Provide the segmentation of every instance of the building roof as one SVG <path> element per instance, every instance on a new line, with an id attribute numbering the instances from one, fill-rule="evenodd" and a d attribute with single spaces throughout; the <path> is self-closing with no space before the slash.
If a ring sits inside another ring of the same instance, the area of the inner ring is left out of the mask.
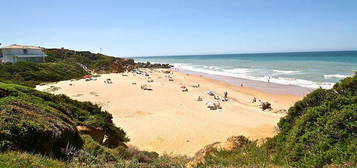
<path id="1" fill-rule="evenodd" d="M 38 46 L 23 45 L 20 45 L 14 44 L 12 45 L 11 45 L 3 47 L 3 49 L 42 49 L 42 47 Z"/>

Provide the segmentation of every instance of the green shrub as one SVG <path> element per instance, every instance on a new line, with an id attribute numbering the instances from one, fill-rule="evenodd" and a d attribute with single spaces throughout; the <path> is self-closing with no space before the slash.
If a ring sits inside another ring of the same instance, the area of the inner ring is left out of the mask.
<path id="1" fill-rule="evenodd" d="M 31 88 L 13 84 L 8 84 L 0 83 L 0 150 L 23 150 L 38 153 L 42 153 L 58 157 L 64 157 L 64 149 L 69 145 L 75 148 L 81 148 L 82 144 L 82 140 L 79 135 L 75 127 L 78 125 L 101 127 L 108 135 L 116 137 L 123 142 L 129 141 L 124 131 L 113 124 L 111 114 L 105 111 L 102 111 L 100 107 L 89 102 L 81 102 L 73 100 L 63 95 L 54 95 L 38 91 Z"/>
<path id="2" fill-rule="evenodd" d="M 21 62 L 16 63 L 12 63 L 0 64 L 0 82 L 11 83 L 19 84 L 33 87 L 36 85 L 46 82 L 53 82 L 72 79 L 79 78 L 86 74 L 80 66 L 76 64 L 72 63 L 41 63 Z"/>
<path id="3" fill-rule="evenodd" d="M 62 168 L 67 167 L 66 163 L 59 161 L 54 160 L 40 155 L 36 155 L 20 152 L 6 152 L 4 153 L 0 153 L 0 167 L 3 168 L 29 168 L 33 167 L 38 168 Z"/>
<path id="4" fill-rule="evenodd" d="M 233 151 L 218 151 L 213 154 L 214 155 L 209 155 L 207 156 L 205 164 L 200 167 L 266 167 L 274 165 L 276 166 L 271 157 L 272 153 L 273 152 L 266 146 L 264 147 L 257 145 L 257 141 L 250 141 L 250 142 L 246 144 L 240 148 Z"/>
<path id="5" fill-rule="evenodd" d="M 231 152 L 217 152 L 213 155 L 208 157 L 205 167 L 220 166 L 229 167 L 227 166 L 244 167 L 288 166 L 297 167 L 357 167 L 357 72 L 354 77 L 350 77 L 342 80 L 336 84 L 332 89 L 318 89 L 309 94 L 302 100 L 297 102 L 289 109 L 288 113 L 278 124 L 280 132 L 275 137 L 267 139 L 263 144 L 259 146 L 253 143 L 242 148 Z"/>
<path id="6" fill-rule="evenodd" d="M 184 168 L 188 160 L 186 157 L 176 157 L 164 155 L 160 156 L 155 152 L 141 151 L 135 148 L 131 148 L 127 149 L 123 147 L 119 147 L 112 149 L 105 147 L 93 140 L 90 136 L 82 135 L 82 138 L 84 141 L 83 149 L 78 153 L 77 157 L 74 158 L 71 163 L 71 167 L 120 167 L 151 168 L 173 168 L 177 167 Z"/>
<path id="7" fill-rule="evenodd" d="M 96 54 L 86 51 L 77 51 L 65 49 L 46 49 L 45 52 L 48 56 L 46 57 L 46 61 L 49 62 L 55 62 L 76 63 L 81 63 L 87 66 L 89 69 L 97 71 L 101 70 L 106 71 L 110 70 L 112 63 L 116 60 L 122 58 L 117 58 L 100 54 Z"/>
<path id="8" fill-rule="evenodd" d="M 286 160 L 293 165 L 300 166 L 314 166 L 319 167 L 333 163 L 356 162 L 356 152 L 357 136 L 356 132 L 357 128 L 357 75 L 343 80 L 336 84 L 333 88 L 328 90 L 320 89 L 316 90 L 308 95 L 301 101 L 297 102 L 294 106 L 289 109 L 288 115 L 281 120 L 278 125 L 281 130 L 276 139 L 280 145 L 281 153 L 278 158 Z"/>

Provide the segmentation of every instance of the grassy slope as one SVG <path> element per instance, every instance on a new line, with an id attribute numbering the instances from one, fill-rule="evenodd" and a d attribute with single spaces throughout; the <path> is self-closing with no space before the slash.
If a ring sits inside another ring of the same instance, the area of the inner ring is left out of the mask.
<path id="1" fill-rule="evenodd" d="M 319 166 L 332 163 L 357 162 L 357 74 L 352 78 L 346 78 L 338 83 L 330 90 L 319 89 L 308 95 L 303 100 L 296 103 L 289 111 L 288 115 L 280 121 L 278 125 L 281 131 L 276 138 L 282 155 L 280 157 L 297 166 L 304 166 L 308 165 Z"/>
<path id="2" fill-rule="evenodd" d="M 74 63 L 76 62 L 81 63 L 85 65 L 90 69 L 97 71 L 100 70 L 107 71 L 110 69 L 110 65 L 116 60 L 122 58 L 119 58 L 108 56 L 101 54 L 96 54 L 86 51 L 77 51 L 65 49 L 46 49 L 45 52 L 48 56 L 47 58 L 46 56 L 46 62 L 59 62 Z"/>
<path id="3" fill-rule="evenodd" d="M 48 158 L 40 155 L 33 155 L 25 153 L 19 152 L 9 151 L 11 152 L 7 152 L 0 154 L 0 167 L 3 168 L 22 168 L 27 167 L 46 168 L 50 168 L 48 167 L 55 168 L 63 168 L 67 166 L 66 163 Z"/>
<path id="4" fill-rule="evenodd" d="M 28 86 L 33 87 L 38 84 L 46 82 L 52 82 L 71 79 L 80 78 L 85 74 L 81 67 L 75 64 L 61 63 L 38 63 L 20 62 L 12 64 L 10 63 L 4 64 L 0 64 L 0 82 L 10 83 L 14 83 Z"/>
<path id="5" fill-rule="evenodd" d="M 287 116 L 281 119 L 278 125 L 280 130 L 279 134 L 273 138 L 268 140 L 262 146 L 257 146 L 254 142 L 242 148 L 232 152 L 216 152 L 216 156 L 208 157 L 205 167 L 210 166 L 262 166 L 273 165 L 301 167 L 321 167 L 327 165 L 336 165 L 357 166 L 357 74 L 353 77 L 344 79 L 338 83 L 331 89 L 327 90 L 323 89 L 318 89 L 308 95 L 303 99 L 290 108 Z"/>
<path id="6" fill-rule="evenodd" d="M 179 168 L 183 168 L 188 159 L 184 157 L 169 157 L 164 155 L 159 157 L 155 152 L 148 152 L 136 150 L 129 150 L 119 147 L 114 149 L 110 149 L 103 146 L 94 141 L 91 137 L 85 135 L 81 135 L 84 142 L 83 148 L 75 153 L 75 155 L 71 160 L 67 162 L 55 160 L 45 156 L 29 154 L 24 152 L 16 152 L 12 151 L 0 153 L 0 167 L 19 168 L 27 167 L 46 168 L 58 168 L 62 167 L 81 168 L 100 168 L 104 167 L 109 168 L 172 168 L 176 167 Z"/>
<path id="7" fill-rule="evenodd" d="M 0 83 L 0 150 L 24 150 L 32 152 L 48 154 L 61 157 L 64 153 L 60 150 L 64 148 L 69 144 L 79 149 L 82 143 L 77 131 L 74 127 L 77 125 L 83 125 L 87 126 L 100 127 L 109 135 L 113 136 L 122 141 L 127 141 L 124 131 L 113 124 L 111 114 L 105 111 L 102 111 L 100 107 L 89 102 L 81 102 L 73 100 L 63 95 L 54 95 L 38 91 L 28 87 L 12 84 L 8 84 Z"/>
<path id="8" fill-rule="evenodd" d="M 81 63 L 85 65 L 90 69 L 97 70 L 108 71 L 111 67 L 112 63 L 116 60 L 120 60 L 120 58 L 117 58 L 100 54 L 96 54 L 88 52 L 80 52 L 71 50 L 63 49 L 46 49 L 45 51 L 48 56 L 46 58 L 46 63 L 42 63 L 20 62 L 12 64 L 10 63 L 4 64 L 0 64 L 0 82 L 9 83 L 14 83 L 27 86 L 33 87 L 41 83 L 50 82 L 54 82 L 63 80 L 76 79 L 83 77 L 86 73 L 77 63 Z"/>

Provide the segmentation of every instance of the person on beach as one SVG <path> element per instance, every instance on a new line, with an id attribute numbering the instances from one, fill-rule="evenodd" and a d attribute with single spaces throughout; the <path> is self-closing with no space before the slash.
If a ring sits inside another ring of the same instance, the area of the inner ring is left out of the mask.
<path id="1" fill-rule="evenodd" d="M 241 87 L 243 87 L 243 83 L 241 83 Z"/>
<path id="2" fill-rule="evenodd" d="M 228 101 L 228 92 L 226 90 L 224 93 L 224 99 L 222 100 L 227 101 Z"/>
<path id="3" fill-rule="evenodd" d="M 203 99 L 199 96 L 197 99 L 197 101 L 203 101 Z"/>

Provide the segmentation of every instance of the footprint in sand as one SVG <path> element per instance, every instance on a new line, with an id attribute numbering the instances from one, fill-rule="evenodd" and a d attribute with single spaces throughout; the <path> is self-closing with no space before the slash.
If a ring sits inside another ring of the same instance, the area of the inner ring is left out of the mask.
<path id="1" fill-rule="evenodd" d="M 55 92 L 61 89 L 61 87 L 51 86 L 50 87 L 42 91 L 50 93 Z"/>
<path id="2" fill-rule="evenodd" d="M 84 95 L 82 94 L 77 94 L 75 95 L 71 96 L 73 97 L 79 97 Z"/>
<path id="3" fill-rule="evenodd" d="M 98 96 L 98 93 L 93 91 L 91 92 L 89 92 L 89 94 L 94 96 Z"/>
<path id="4" fill-rule="evenodd" d="M 153 114 L 149 112 L 146 112 L 138 110 L 139 111 L 136 111 L 133 113 L 122 116 L 122 117 L 126 118 L 141 117 L 148 115 L 149 115 Z"/>

